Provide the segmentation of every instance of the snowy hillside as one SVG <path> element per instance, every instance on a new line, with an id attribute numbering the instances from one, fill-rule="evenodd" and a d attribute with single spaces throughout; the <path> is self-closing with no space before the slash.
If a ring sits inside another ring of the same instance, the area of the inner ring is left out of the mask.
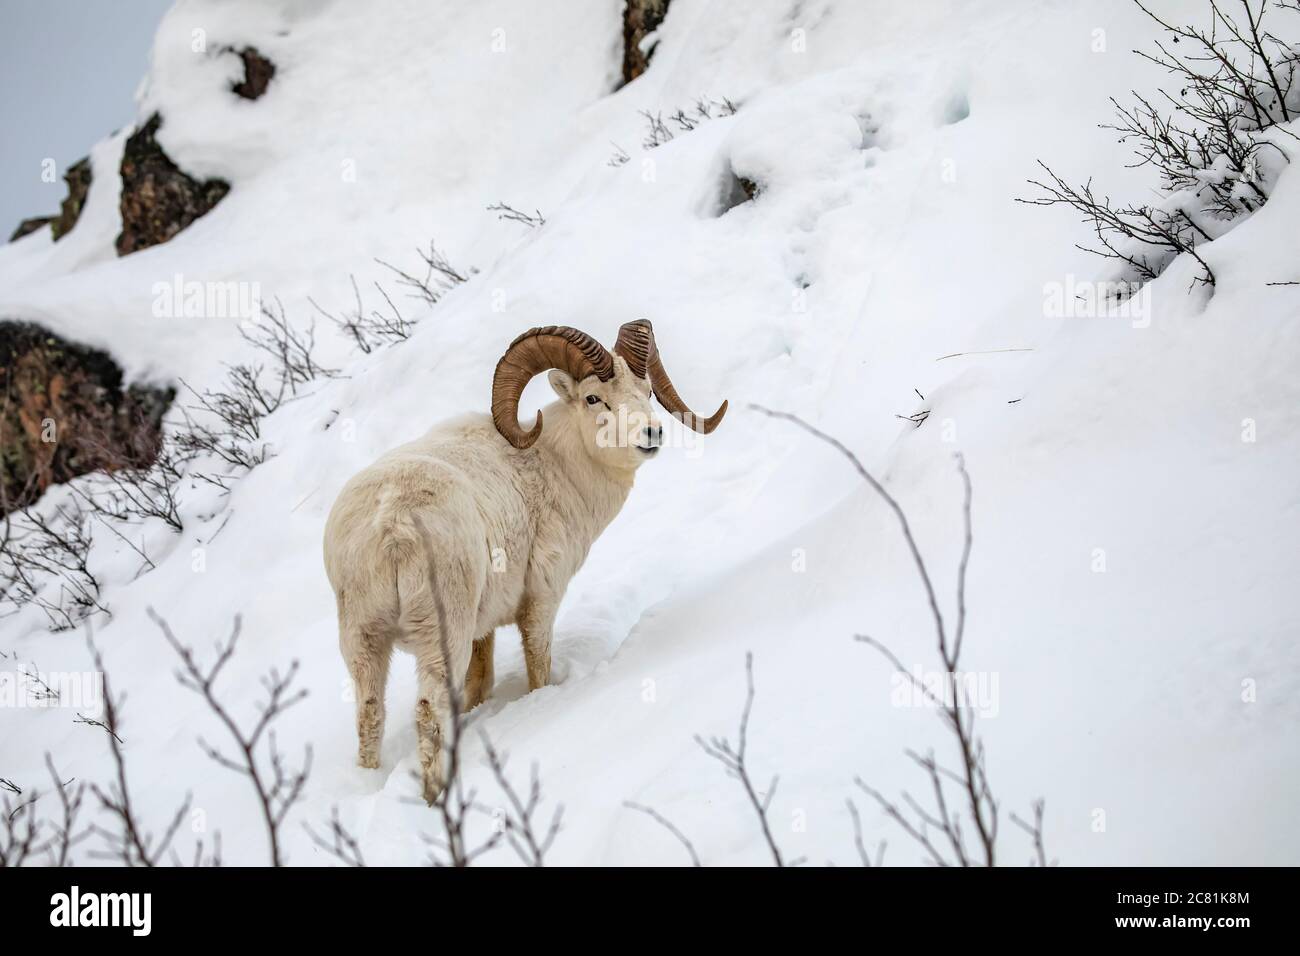
<path id="1" fill-rule="evenodd" d="M 672 0 L 646 74 L 619 89 L 623 4 L 602 0 L 558 4 L 181 0 L 161 24 L 137 114 L 164 116 L 157 140 L 188 174 L 231 182 L 229 196 L 170 241 L 119 259 L 116 171 L 129 129 L 95 146 L 95 183 L 76 229 L 56 243 L 44 232 L 0 247 L 0 312 L 110 352 L 132 380 L 213 388 L 251 352 L 237 317 L 158 315 L 159 282 L 252 283 L 300 329 L 314 321 L 319 376 L 263 423 L 269 459 L 221 488 L 191 477 L 183 485 L 179 534 L 158 520 L 96 537 L 91 557 L 109 613 L 92 620 L 115 690 L 127 692 L 121 728 L 137 808 L 160 829 L 188 791 L 195 809 L 176 838 L 181 857 L 220 830 L 226 863 L 264 863 L 267 843 L 248 783 L 205 757 L 195 738 L 224 743 L 222 726 L 173 676 L 178 660 L 146 613 L 151 607 L 204 656 L 242 614 L 243 637 L 217 689 L 245 717 L 263 696 L 257 676 L 297 659 L 308 696 L 279 722 L 277 744 L 291 757 L 312 746 L 312 773 L 284 831 L 291 864 L 332 864 L 302 828 L 338 813 L 371 864 L 423 863 L 436 822 L 417 797 L 413 665 L 395 657 L 381 770 L 357 768 L 352 696 L 320 555 L 324 520 L 343 482 L 383 452 L 455 413 L 487 410 L 493 364 L 521 330 L 571 324 L 610 344 L 622 322 L 647 317 L 685 400 L 732 411 L 710 437 L 675 431 L 572 583 L 556 624 L 554 684 L 529 694 L 517 636 L 497 634 L 497 686 L 476 717 L 521 783 L 536 763 L 546 807 L 563 804 L 564 822 L 548 864 L 685 864 L 683 847 L 625 800 L 653 807 L 688 835 L 707 865 L 768 861 L 744 792 L 692 738 L 736 735 L 751 651 L 756 692 L 747 755 L 756 779 L 781 775 L 770 817 L 786 857 L 856 864 L 848 796 L 856 799 L 867 844 L 888 840 L 887 865 L 920 864 L 923 855 L 853 783 L 856 775 L 890 796 L 927 786 L 904 750 L 950 752 L 933 708 L 899 705 L 895 668 L 852 636 L 869 633 L 922 672 L 938 667 L 926 599 L 893 515 L 834 450 L 750 404 L 794 413 L 849 445 L 905 508 L 950 617 L 963 541 L 959 451 L 974 484 L 965 667 L 987 680 L 979 727 L 998 800 L 1022 817 L 1041 796 L 1049 854 L 1066 865 L 1297 863 L 1299 664 L 1294 593 L 1300 554 L 1300 287 L 1300 247 L 1300 171 L 1285 169 L 1267 206 L 1201 251 L 1218 277 L 1211 296 L 1182 259 L 1147 287 L 1142 318 L 1087 318 L 1048 308 L 1052 288 L 1109 277 L 1076 215 L 1019 204 L 1039 161 L 1112 193 L 1149 191 L 1152 182 L 1106 130 L 1111 97 L 1160 84 L 1161 71 L 1132 54 L 1159 31 L 1131 2 Z M 0 777 L 45 790 L 47 751 L 63 776 L 103 782 L 113 773 L 105 736 L 66 706 L 0 708 Z M 92 670 L 83 629 L 52 631 L 36 607 L 0 621 L 2 666 L 63 673 Z M 338 316 L 353 307 L 353 276 L 369 309 L 383 309 L 379 281 L 415 326 L 409 339 L 362 352 L 311 304 Z M 229 95 L 239 60 L 193 52 L 196 29 L 211 48 L 254 45 L 278 67 L 266 95 L 252 102 Z M 431 239 L 465 280 L 432 305 L 410 297 L 381 261 L 416 274 Z M 649 149 L 644 111 L 666 117 L 706 99 L 713 116 Z M 474 734 L 465 770 L 487 804 L 501 799 Z M 998 836 L 1004 862 L 1029 862 L 1030 841 L 1009 823 Z M 521 421 L 551 398 L 542 375 L 525 392 Z M 536 228 L 487 210 L 499 202 L 545 218 Z M 1198 4 L 1166 1 L 1154 8 L 1191 16 Z M 515 862 L 503 844 L 482 862 Z"/>

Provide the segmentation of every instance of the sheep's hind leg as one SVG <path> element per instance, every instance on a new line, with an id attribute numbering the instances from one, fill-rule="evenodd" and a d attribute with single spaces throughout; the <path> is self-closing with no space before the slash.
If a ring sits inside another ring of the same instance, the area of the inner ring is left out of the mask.
<path id="1" fill-rule="evenodd" d="M 467 711 L 482 703 L 491 692 L 494 680 L 494 632 L 490 631 L 473 644 L 465 686 L 465 706 Z"/>
<path id="2" fill-rule="evenodd" d="M 391 642 L 377 634 L 350 628 L 341 631 L 342 652 L 354 684 L 356 699 L 356 723 L 358 738 L 358 764 L 364 768 L 374 769 L 379 767 L 385 717 L 385 690 L 391 652 Z"/>
<path id="3" fill-rule="evenodd" d="M 449 684 L 447 666 L 440 657 L 433 660 L 420 659 L 417 666 L 418 694 L 416 705 L 416 728 L 423 797 L 430 806 L 443 789 L 444 781 L 442 748 L 444 729 L 448 727 L 451 716 L 448 693 L 456 691 Z"/>
<path id="4" fill-rule="evenodd" d="M 424 799 L 431 805 L 445 785 L 443 743 L 451 729 L 451 694 L 457 695 L 457 700 L 464 702 L 463 676 L 468 668 L 472 639 L 467 631 L 449 620 L 447 643 L 439 642 L 436 631 L 422 633 L 415 641 L 425 649 L 417 653 L 418 695 L 416 705 L 416 729 Z M 449 652 L 450 660 L 444 658 L 443 648 Z"/>

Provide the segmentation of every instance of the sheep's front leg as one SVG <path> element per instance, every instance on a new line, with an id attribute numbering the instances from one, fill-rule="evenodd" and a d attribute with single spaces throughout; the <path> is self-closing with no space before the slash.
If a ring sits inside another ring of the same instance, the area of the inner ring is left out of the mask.
<path id="1" fill-rule="evenodd" d="M 553 627 L 557 606 L 548 602 L 531 602 L 519 622 L 530 692 L 549 684 L 551 667 L 551 647 Z"/>
<path id="2" fill-rule="evenodd" d="M 485 636 L 474 642 L 465 684 L 465 707 L 467 711 L 474 708 L 484 700 L 492 690 L 494 679 L 494 632 L 489 631 Z"/>

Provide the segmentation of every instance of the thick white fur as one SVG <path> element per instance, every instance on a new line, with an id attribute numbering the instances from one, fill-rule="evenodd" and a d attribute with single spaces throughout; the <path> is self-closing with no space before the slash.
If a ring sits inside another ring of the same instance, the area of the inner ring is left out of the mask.
<path id="1" fill-rule="evenodd" d="M 614 379 L 602 383 L 593 376 L 578 382 L 557 369 L 549 377 L 560 400 L 543 409 L 544 426 L 537 442 L 527 450 L 514 449 L 496 430 L 489 415 L 469 415 L 440 424 L 419 439 L 389 452 L 345 484 L 328 517 L 324 540 L 325 567 L 337 600 L 340 648 L 356 687 L 358 759 L 362 767 L 378 767 L 385 715 L 384 690 L 393 646 L 415 656 L 418 676 L 416 722 L 425 798 L 432 801 L 441 788 L 441 734 L 449 713 L 448 686 L 461 694 L 466 710 L 480 702 L 492 688 L 492 637 L 496 627 L 515 623 L 521 631 L 530 691 L 549 682 L 553 618 L 570 580 L 583 563 L 593 542 L 620 510 L 632 486 L 636 469 L 650 456 L 638 446 L 657 445 L 660 426 L 649 405 L 650 386 L 616 356 Z M 447 633 L 439 638 L 439 602 Z"/>

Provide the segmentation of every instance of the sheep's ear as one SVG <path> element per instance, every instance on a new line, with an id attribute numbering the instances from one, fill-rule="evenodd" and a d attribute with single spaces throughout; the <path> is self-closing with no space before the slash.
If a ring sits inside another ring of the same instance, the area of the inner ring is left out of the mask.
<path id="1" fill-rule="evenodd" d="M 578 390 L 576 381 L 568 374 L 560 369 L 552 369 L 548 375 L 548 380 L 552 388 L 561 399 L 568 401 L 576 400 Z"/>

